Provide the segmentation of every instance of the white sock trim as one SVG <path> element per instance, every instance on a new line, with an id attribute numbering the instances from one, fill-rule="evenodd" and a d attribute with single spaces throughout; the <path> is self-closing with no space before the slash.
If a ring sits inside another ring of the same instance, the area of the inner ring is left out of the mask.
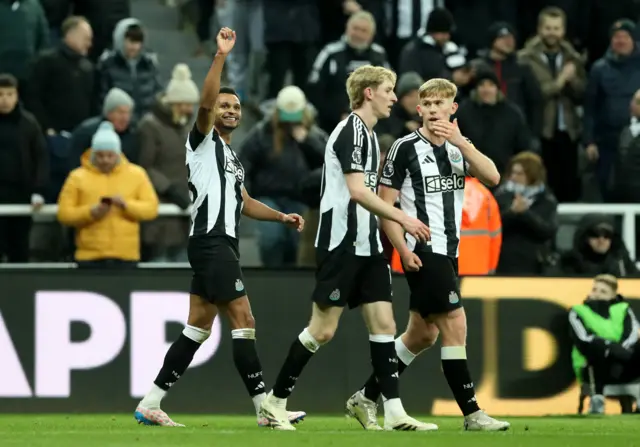
<path id="1" fill-rule="evenodd" d="M 209 338 L 211 332 L 191 325 L 186 325 L 182 333 L 188 338 L 196 342 L 201 344 Z"/>
<path id="2" fill-rule="evenodd" d="M 388 334 L 370 334 L 369 336 L 369 340 L 370 342 L 379 343 L 387 343 L 394 342 L 394 335 Z"/>
<path id="3" fill-rule="evenodd" d="M 403 342 L 401 337 L 395 338 L 395 347 L 398 359 L 406 365 L 409 366 L 413 360 L 418 356 L 412 353 L 406 346 Z"/>
<path id="4" fill-rule="evenodd" d="M 321 347 L 321 343 L 320 343 L 312 336 L 307 327 L 299 334 L 298 338 L 304 347 L 312 353 L 316 353 L 319 348 Z"/>
<path id="5" fill-rule="evenodd" d="M 155 409 L 160 408 L 161 401 L 168 392 L 153 384 L 150 390 L 140 402 L 140 406 L 141 406 L 147 409 Z"/>
<path id="6" fill-rule="evenodd" d="M 246 339 L 255 340 L 256 338 L 255 333 L 255 329 L 253 328 L 244 328 L 242 329 L 235 329 L 231 331 L 232 337 L 232 339 Z"/>
<path id="7" fill-rule="evenodd" d="M 462 360 L 467 359 L 466 348 L 465 346 L 447 346 L 441 348 L 441 360 Z"/>

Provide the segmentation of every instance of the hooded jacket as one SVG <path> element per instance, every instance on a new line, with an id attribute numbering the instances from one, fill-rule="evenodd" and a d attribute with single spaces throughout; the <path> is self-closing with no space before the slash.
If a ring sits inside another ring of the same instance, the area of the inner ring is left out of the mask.
<path id="1" fill-rule="evenodd" d="M 156 95 L 161 92 L 162 88 L 156 53 L 148 52 L 144 47 L 136 59 L 127 59 L 124 54 L 124 47 L 125 35 L 129 27 L 136 25 L 142 27 L 142 23 L 138 19 L 128 18 L 118 22 L 113 33 L 113 49 L 105 51 L 100 58 L 98 65 L 99 89 L 99 101 L 101 105 L 110 89 L 117 87 L 128 93 L 133 99 L 135 103 L 134 114 L 137 119 L 150 110 L 154 103 Z"/>
<path id="2" fill-rule="evenodd" d="M 432 36 L 428 34 L 423 34 L 418 36 L 407 44 L 402 50 L 399 61 L 399 69 L 398 71 L 400 75 L 408 72 L 416 72 L 426 81 L 433 78 L 444 78 L 452 80 L 452 70 L 462 68 L 466 63 L 466 58 L 464 52 L 458 45 L 451 41 L 442 46 L 438 45 Z"/>
<path id="3" fill-rule="evenodd" d="M 610 249 L 606 254 L 602 255 L 593 252 L 588 243 L 588 232 L 598 226 L 606 225 L 614 229 L 613 219 L 605 215 L 595 214 L 588 214 L 581 219 L 574 235 L 573 249 L 561 256 L 560 261 L 560 267 L 564 275 L 583 275 L 594 276 L 600 274 L 611 274 L 617 277 L 629 276 L 637 273 L 637 269 L 631 260 L 627 250 L 619 234 L 614 232 Z"/>
<path id="4" fill-rule="evenodd" d="M 158 198 L 144 169 L 131 163 L 122 154 L 119 163 L 109 174 L 102 173 L 91 162 L 91 150 L 87 150 L 82 157 L 82 166 L 72 171 L 64 184 L 58 200 L 58 219 L 62 224 L 76 228 L 76 247 L 75 260 L 80 261 L 89 261 L 107 259 L 116 259 L 130 261 L 140 261 L 140 221 L 156 219 L 158 212 Z M 98 221 L 91 216 L 91 208 L 100 202 L 102 197 L 111 197 L 120 195 L 127 205 L 123 210 L 113 204 L 107 215 Z"/>

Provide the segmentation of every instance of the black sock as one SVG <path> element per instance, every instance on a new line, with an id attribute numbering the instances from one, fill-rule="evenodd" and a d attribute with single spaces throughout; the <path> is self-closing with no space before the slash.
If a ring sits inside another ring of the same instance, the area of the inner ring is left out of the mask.
<path id="1" fill-rule="evenodd" d="M 261 394 L 265 392 L 265 386 L 263 380 L 263 370 L 256 350 L 255 333 L 255 329 L 238 329 L 232 331 L 232 336 L 233 358 L 235 366 L 241 377 L 250 396 L 252 397 Z"/>
<path id="2" fill-rule="evenodd" d="M 362 388 L 366 398 L 374 402 L 377 402 L 380 396 L 380 388 L 374 374 L 372 374 Z M 401 375 L 407 367 L 407 365 L 398 358 L 398 374 Z"/>
<path id="3" fill-rule="evenodd" d="M 398 361 L 393 336 L 377 335 L 370 335 L 370 350 L 373 373 L 378 383 L 380 392 L 385 399 L 399 398 L 398 365 Z"/>
<path id="4" fill-rule="evenodd" d="M 465 347 L 456 346 L 458 347 L 442 347 L 442 367 L 445 377 L 457 403 L 464 416 L 471 414 L 479 410 L 476 398 L 474 386 L 468 368 Z"/>
<path id="5" fill-rule="evenodd" d="M 178 338 L 170 347 L 165 355 L 164 362 L 154 382 L 158 387 L 166 391 L 180 379 L 192 361 L 195 354 L 201 345 L 201 341 L 195 341 L 191 338 L 187 337 L 183 331 Z M 204 341 L 208 335 L 207 331 L 200 330 L 204 337 Z M 189 329 L 194 328 L 186 328 L 185 332 Z"/>
<path id="6" fill-rule="evenodd" d="M 284 399 L 289 397 L 294 388 L 298 378 L 308 362 L 320 346 L 320 345 L 309 333 L 306 328 L 292 344 L 287 357 L 277 377 L 273 390 L 273 396 Z"/>

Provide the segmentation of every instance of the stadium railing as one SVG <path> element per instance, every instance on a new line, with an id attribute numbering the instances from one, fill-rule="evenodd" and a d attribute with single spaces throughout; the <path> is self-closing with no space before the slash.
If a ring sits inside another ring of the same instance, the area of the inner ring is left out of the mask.
<path id="1" fill-rule="evenodd" d="M 618 216 L 622 216 L 622 237 L 629 252 L 631 259 L 636 260 L 636 216 L 640 215 L 640 205 L 628 204 L 594 204 L 573 203 L 569 204 L 559 204 L 557 213 L 561 216 L 577 216 L 594 213 Z M 36 215 L 40 217 L 40 222 L 48 218 L 54 221 L 57 211 L 57 205 L 45 205 L 37 211 L 33 211 L 32 207 L 28 205 L 13 204 L 9 205 L 0 205 L 0 216 L 19 216 Z M 159 207 L 159 217 L 184 216 L 189 215 L 189 210 L 185 211 L 181 210 L 178 206 L 171 204 L 161 204 Z M 150 267 L 155 268 L 171 266 L 176 267 L 183 264 L 161 264 L 155 263 L 147 265 L 143 263 L 140 267 Z M 9 264 L 1 264 L 3 267 Z"/>

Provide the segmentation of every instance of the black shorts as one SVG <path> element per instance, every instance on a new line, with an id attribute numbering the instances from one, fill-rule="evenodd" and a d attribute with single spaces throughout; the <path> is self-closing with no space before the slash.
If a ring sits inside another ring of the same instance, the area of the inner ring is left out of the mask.
<path id="1" fill-rule="evenodd" d="M 243 276 L 239 261 L 238 243 L 224 236 L 202 236 L 189 238 L 188 247 L 188 259 L 193 271 L 190 293 L 198 296 L 212 303 L 226 303 L 246 295 Z"/>
<path id="2" fill-rule="evenodd" d="M 416 272 L 406 271 L 405 275 L 410 289 L 410 309 L 419 313 L 423 318 L 433 314 L 440 314 L 447 313 L 462 307 L 459 285 L 457 259 L 444 255 L 426 252 L 417 252 L 423 266 Z"/>
<path id="3" fill-rule="evenodd" d="M 332 251 L 328 251 L 320 249 L 316 250 L 317 267 L 316 272 L 316 285 L 312 295 L 312 300 L 322 308 L 331 307 L 348 307 L 352 309 L 364 304 L 383 301 L 390 302 L 392 298 L 391 275 L 388 264 L 383 255 L 365 257 L 346 252 L 342 248 L 337 248 Z"/>

